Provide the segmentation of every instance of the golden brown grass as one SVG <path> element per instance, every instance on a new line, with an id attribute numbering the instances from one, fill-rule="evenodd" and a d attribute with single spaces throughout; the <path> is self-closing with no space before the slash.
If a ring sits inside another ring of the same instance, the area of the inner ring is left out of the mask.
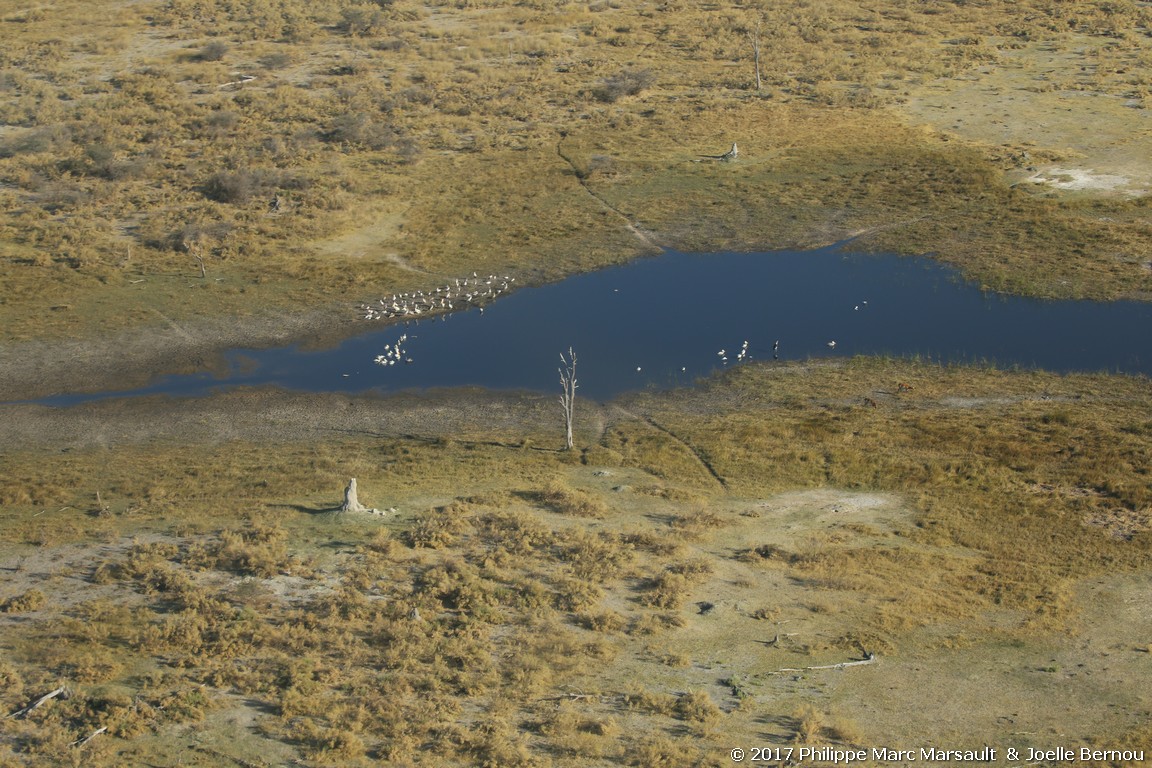
<path id="1" fill-rule="evenodd" d="M 627 259 L 651 248 L 623 226 L 628 220 L 662 243 L 684 248 L 777 247 L 825 242 L 880 226 L 862 246 L 939 254 L 993 288 L 1042 294 L 1112 296 L 1145 291 L 1148 250 L 1143 201 L 1058 204 L 1010 189 L 1003 179 L 1005 148 L 962 143 L 910 128 L 886 109 L 917 84 L 962 73 L 1023 45 L 1072 45 L 1073 35 L 1105 40 L 1092 61 L 1096 79 L 1074 85 L 1117 96 L 1142 98 L 1147 10 L 1135 4 L 1056 6 L 1046 2 L 861 7 L 831 0 L 798 7 L 676 4 L 656 13 L 641 4 L 417 4 L 399 0 L 385 9 L 328 2 L 230 5 L 212 0 L 128 5 L 109 0 L 7 12 L 0 66 L 0 218 L 4 297 L 0 319 L 10 338 L 59 338 L 200 316 L 351 304 L 378 293 L 420 287 L 482 267 L 541 281 Z M 762 90 L 755 90 L 749 34 L 758 29 L 766 49 Z M 696 162 L 735 139 L 745 148 L 739 164 Z"/>
<path id="2" fill-rule="evenodd" d="M 841 364 L 736 368 L 697 390 L 638 396 L 626 406 L 639 416 L 614 423 L 606 436 L 636 492 L 597 490 L 591 470 L 557 453 L 486 444 L 385 439 L 294 445 L 273 443 L 5 453 L 3 551 L 16 587 L 4 595 L 2 704 L 12 713 L 66 680 L 74 695 L 4 724 L 0 742 L 14 764 L 81 759 L 88 765 L 121 764 L 140 749 L 160 759 L 164 735 L 192 720 L 212 734 L 235 716 L 253 719 L 260 734 L 234 747 L 282 750 L 310 764 L 413 763 L 576 765 L 592 759 L 635 765 L 671 749 L 683 765 L 709 759 L 734 735 L 761 732 L 753 718 L 769 712 L 777 741 L 867 743 L 882 739 L 852 706 L 791 691 L 775 669 L 843 661 L 868 648 L 892 665 L 973 648 L 1042 648 L 1079 629 L 1079 586 L 1120 574 L 1146 574 L 1149 530 L 1114 537 L 1089 521 L 1107 510 L 1149 508 L 1148 386 L 1146 379 L 1016 373 L 881 360 L 852 360 Z M 844 489 L 841 505 L 887 492 L 907 499 L 906 513 L 872 519 L 841 509 L 816 510 L 802 526 L 754 500 L 795 488 Z M 687 475 L 674 484 L 642 472 L 665 452 L 648 419 L 655 419 L 707 459 L 729 486 L 708 491 Z M 404 511 L 396 519 L 359 521 L 328 515 L 348 474 L 359 476 L 364 494 L 390 492 Z M 80 750 L 69 745 L 104 725 L 110 730 Z M 1094 734 L 1110 744 L 1124 733 L 1119 727 Z M 556 512 L 592 503 L 597 515 Z M 746 635 L 713 635 L 734 621 Z"/>
<path id="3" fill-rule="evenodd" d="M 0 726 L 0 762 L 12 765 L 178 763 L 194 748 L 204 760 L 353 765 L 723 765 L 735 736 L 749 743 L 889 743 L 897 731 L 855 720 L 774 671 L 844 659 L 864 648 L 946 670 L 954 649 L 988 649 L 977 669 L 1019 647 L 1034 655 L 1079 631 L 1084 582 L 1147 572 L 1152 500 L 1148 382 L 1143 379 L 1015 373 L 878 360 L 824 366 L 740 367 L 696 390 L 640 397 L 581 457 L 484 443 L 370 439 L 293 444 L 163 445 L 51 452 L 6 447 L 0 458 L 0 540 L 12 586 L 0 596 L 0 704 L 12 713 L 66 681 L 72 693 Z M 1093 40 L 1091 72 L 1044 85 L 1148 101 L 1147 9 L 1133 3 L 872 4 L 820 0 L 799 6 L 605 3 L 244 3 L 195 0 L 128 5 L 110 1 L 4 11 L 0 85 L 0 323 L 9 339 L 82 337 L 118 328 L 354 302 L 486 268 L 537 282 L 625 260 L 658 244 L 698 249 L 809 246 L 864 232 L 858 247 L 936 253 L 996 290 L 1107 297 L 1147 292 L 1147 200 L 1047 200 L 1007 184 L 1018 149 L 913 129 L 894 111 L 909 89 L 1041 44 L 1058 48 Z M 780 526 L 759 500 L 797 489 L 899 494 L 909 513 L 869 523 Z M 361 523 L 328 516 L 347 477 L 400 516 Z M 1075 727 L 1103 747 L 1148 745 L 1148 730 L 1118 718 Z M 634 474 L 636 493 L 608 493 L 579 476 L 579 460 Z M 772 50 L 754 89 L 749 34 Z M 704 161 L 735 139 L 743 151 L 737 164 Z M 179 741 L 188 723 L 226 747 Z M 718 602 L 703 616 L 693 599 Z"/>

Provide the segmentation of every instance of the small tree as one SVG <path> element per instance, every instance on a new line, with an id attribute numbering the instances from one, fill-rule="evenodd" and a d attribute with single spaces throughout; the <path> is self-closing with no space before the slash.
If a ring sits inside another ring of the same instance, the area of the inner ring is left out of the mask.
<path id="1" fill-rule="evenodd" d="M 573 421 L 575 392 L 578 386 L 575 373 L 577 358 L 570 346 L 567 358 L 561 353 L 562 365 L 559 370 L 562 393 L 560 400 L 564 413 L 566 432 L 565 450 L 571 450 L 574 444 L 573 433 Z"/>
<path id="2" fill-rule="evenodd" d="M 761 62 L 761 36 L 762 18 L 757 18 L 755 25 L 748 33 L 749 38 L 752 45 L 753 51 L 755 74 L 755 86 L 758 93 L 762 91 Z"/>

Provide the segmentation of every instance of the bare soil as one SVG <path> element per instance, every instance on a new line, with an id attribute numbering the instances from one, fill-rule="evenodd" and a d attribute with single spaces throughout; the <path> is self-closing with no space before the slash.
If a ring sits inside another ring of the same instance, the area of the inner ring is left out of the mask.
<path id="1" fill-rule="evenodd" d="M 71 449 L 147 444 L 152 441 L 191 444 L 216 444 L 234 440 L 284 442 L 321 440 L 348 436 L 501 441 L 519 445 L 530 435 L 554 433 L 559 410 L 553 398 L 533 393 L 503 393 L 480 390 L 428 391 L 387 396 L 297 393 L 263 389 L 237 391 L 213 397 L 186 399 L 151 397 L 128 400 L 111 399 L 65 408 L 26 404 L 7 405 L 0 432 L 9 445 Z M 581 403 L 582 418 L 589 418 L 600 409 L 593 403 Z"/>
<path id="2" fill-rule="evenodd" d="M 971 70 L 961 77 L 936 80 L 909 89 L 907 100 L 896 109 L 910 120 L 960 140 L 1008 150 L 1007 180 L 1040 194 L 1139 197 L 1152 190 L 1152 122 L 1143 97 L 1109 92 L 1098 79 L 1106 65 L 1097 59 L 1107 44 L 1103 39 L 1084 36 L 1068 46 L 1034 42 L 1001 51 L 997 62 Z"/>
<path id="3" fill-rule="evenodd" d="M 705 691 L 723 712 L 722 742 L 765 746 L 794 744 L 801 708 L 809 706 L 822 726 L 817 739 L 894 749 L 1006 747 L 1047 749 L 1056 744 L 1073 745 L 1140 727 L 1152 701 L 1145 679 L 1152 615 L 1144 598 L 1152 582 L 1149 574 L 1119 574 L 1087 580 L 1074 587 L 1077 623 L 1065 633 L 1013 640 L 1013 629 L 1030 618 L 1007 610 L 928 622 L 903 603 L 904 585 L 888 583 L 873 593 L 803 578 L 788 566 L 788 557 L 823 547 L 913 550 L 946 560 L 979 559 L 981 554 L 951 546 L 929 547 L 911 542 L 900 534 L 915 519 L 911 506 L 898 495 L 824 487 L 749 498 L 724 495 L 711 501 L 716 523 L 686 536 L 677 561 L 707 560 L 712 572 L 694 584 L 683 606 L 668 612 L 678 623 L 649 637 L 621 639 L 619 652 L 566 686 L 559 699 L 569 696 L 588 715 L 616 719 L 626 731 L 680 728 L 675 717 L 623 706 L 622 696 L 636 692 L 675 697 L 690 691 Z M 5 595 L 36 588 L 49 598 L 41 610 L 0 616 L 0 632 L 21 623 L 46 621 L 82 602 L 108 598 L 142 604 L 143 596 L 121 594 L 124 586 L 92 583 L 91 572 L 156 535 L 108 540 L 103 546 L 3 547 L 0 564 L 7 572 Z M 224 694 L 206 721 L 171 728 L 132 741 L 163 765 L 178 764 L 180 752 L 197 751 L 212 761 L 291 759 L 292 748 L 263 734 L 259 722 L 275 713 L 258 699 Z M 694 506 L 638 490 L 662 487 L 661 480 L 633 468 L 582 466 L 568 473 L 571 485 L 610 499 L 608 515 L 591 523 L 536 511 L 548 527 L 642 533 L 659 530 Z M 300 580 L 288 574 L 240 581 L 197 572 L 193 577 L 217 590 L 257 589 L 283 600 L 305 600 L 331 588 L 325 579 Z M 641 579 L 632 578 L 606 595 L 602 607 L 632 622 L 647 613 L 635 600 Z M 870 631 L 877 613 L 888 610 L 902 618 L 901 641 Z M 357 557 L 351 548 L 326 554 L 328 573 L 343 572 Z M 332 526 L 332 521 L 315 518 L 292 527 Z M 400 499 L 401 507 L 420 506 L 426 500 Z M 362 536 L 343 523 L 341 536 Z M 872 663 L 838 668 L 834 665 L 866 660 Z M 611 765 L 585 759 L 581 765 Z"/>
<path id="4" fill-rule="evenodd" d="M 219 370 L 224 350 L 240 347 L 258 348 L 303 343 L 319 346 L 333 343 L 363 328 L 355 326 L 350 308 L 335 307 L 294 313 L 269 313 L 243 318 L 203 318 L 197 321 L 178 323 L 163 317 L 163 326 L 150 325 L 97 338 L 62 341 L 29 341 L 0 344 L 0 402 L 30 400 L 55 394 L 127 389 L 143 385 L 161 375 Z"/>

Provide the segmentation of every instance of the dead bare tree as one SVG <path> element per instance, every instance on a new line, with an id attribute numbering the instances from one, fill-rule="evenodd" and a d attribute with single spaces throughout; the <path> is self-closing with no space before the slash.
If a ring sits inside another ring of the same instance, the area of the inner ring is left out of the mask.
<path id="1" fill-rule="evenodd" d="M 755 86 L 758 93 L 762 91 L 761 65 L 761 43 L 760 36 L 762 24 L 762 18 L 757 18 L 755 25 L 748 33 L 752 46 L 753 50 L 755 73 Z"/>
<path id="2" fill-rule="evenodd" d="M 191 243 L 186 240 L 183 244 L 185 250 L 191 254 L 198 264 L 201 278 L 206 280 L 206 269 L 202 249 L 199 243 Z"/>
<path id="3" fill-rule="evenodd" d="M 560 400 L 564 413 L 566 432 L 565 450 L 571 450 L 574 444 L 573 433 L 573 427 L 575 392 L 578 386 L 576 378 L 576 365 L 577 359 L 572 348 L 569 347 L 567 359 L 562 352 L 560 356 L 562 364 L 559 370 L 562 393 Z"/>

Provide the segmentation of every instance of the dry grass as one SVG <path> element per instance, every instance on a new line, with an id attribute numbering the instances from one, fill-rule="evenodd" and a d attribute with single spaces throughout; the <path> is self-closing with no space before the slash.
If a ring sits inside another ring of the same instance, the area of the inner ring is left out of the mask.
<path id="1" fill-rule="evenodd" d="M 731 738 L 770 730 L 777 742 L 879 744 L 891 735 L 874 709 L 865 720 L 847 689 L 794 689 L 775 670 L 844 661 L 867 649 L 883 656 L 877 672 L 843 672 L 865 687 L 899 685 L 902 664 L 926 665 L 943 676 L 953 655 L 980 651 L 983 669 L 1001 670 L 988 659 L 1061 645 L 1087 609 L 1082 589 L 1120 574 L 1147 577 L 1148 531 L 1116 538 L 1084 522 L 1093 510 L 1148 507 L 1147 382 L 1140 379 L 1013 373 L 876 360 L 822 366 L 742 367 L 696 390 L 638 397 L 627 408 L 657 420 L 708 458 L 730 485 L 705 494 L 690 476 L 673 485 L 643 471 L 665 450 L 657 443 L 622 439 L 652 429 L 642 417 L 616 422 L 604 440 L 623 447 L 613 471 L 644 492 L 608 492 L 605 481 L 561 454 L 488 444 L 403 440 L 182 447 L 4 454 L 4 558 L 13 578 L 0 631 L 6 654 L 2 703 L 12 713 L 66 680 L 74 695 L 5 724 L 0 742 L 14 765 L 82 759 L 88 765 L 121 764 L 145 753 L 162 765 L 182 722 L 214 734 L 241 715 L 256 723 L 257 731 L 220 750 L 235 755 L 270 751 L 312 764 L 586 764 L 590 759 L 635 765 L 670 750 L 683 765 L 711 759 Z M 359 476 L 365 496 L 390 488 L 401 515 L 362 523 L 329 514 L 347 474 Z M 1121 717 L 1076 731 L 1112 745 L 1133 726 Z M 1125 637 L 1144 659 L 1149 636 L 1117 614 L 1107 635 Z M 1091 654 L 1070 649 L 1040 671 L 1093 662 Z M 909 508 L 874 507 L 879 494 L 900 494 Z M 68 745 L 105 725 L 110 730 L 80 750 Z M 1034 717 L 1059 718 L 1036 693 Z M 1133 674 L 1125 653 L 1110 662 Z M 895 706 L 890 720 L 918 716 Z"/>
<path id="2" fill-rule="evenodd" d="M 1148 745 L 1148 727 L 1126 714 L 1146 677 L 1148 625 L 1120 608 L 1147 592 L 1152 428 L 1147 380 L 1005 372 L 859 359 L 837 366 L 740 367 L 696 390 L 638 397 L 581 458 L 626 475 L 633 492 L 607 492 L 575 456 L 492 441 L 370 439 L 96 448 L 57 453 L 7 446 L 0 456 L 0 551 L 11 578 L 0 599 L 0 705 L 14 713 L 66 681 L 70 693 L 0 727 L 0 763 L 89 765 L 298 762 L 310 765 L 726 765 L 733 742 L 888 744 L 918 728 L 929 739 L 1024 739 L 1053 730 L 1104 748 Z M 1091 43 L 1091 67 L 1041 86 L 1105 94 L 1147 105 L 1147 9 L 1135 3 L 861 4 L 824 0 L 793 6 L 494 3 L 176 2 L 108 2 L 4 10 L 0 81 L 0 321 L 8 340 L 94 336 L 118 328 L 354 303 L 378 293 L 425 287 L 480 268 L 542 281 L 628 259 L 658 244 L 689 248 L 809 246 L 864 232 L 860 247 L 937 253 L 993 288 L 1045 295 L 1145 295 L 1150 254 L 1145 200 L 1047 198 L 1010 185 L 1021 148 L 912 128 L 898 110 L 912 89 L 1020 54 Z M 398 516 L 361 523 L 328 515 L 349 475 L 378 507 L 399 506 Z M 830 677 L 777 671 L 844 661 L 864 649 L 882 654 L 882 663 Z M 988 689 L 1015 692 L 1022 723 L 1001 724 L 985 705 Z M 938 703 L 919 700 L 924 679 L 952 692 L 964 716 L 932 718 Z M 1051 710 L 1051 680 L 1074 690 L 1075 717 Z M 749 34 L 773 50 L 754 86 Z M 739 163 L 706 161 L 738 139 Z M 1062 147 L 1029 147 L 1033 158 L 1063 160 Z M 900 512 L 867 506 L 884 494 L 901 499 Z M 972 675 L 984 686 L 978 697 L 964 696 Z M 1085 622 L 1097 604 L 1121 607 Z"/>
<path id="3" fill-rule="evenodd" d="M 865 10 L 846 2 L 808 3 L 804 8 L 678 5 L 657 13 L 635 2 L 591 5 L 419 5 L 399 0 L 385 9 L 328 2 L 231 5 L 210 0 L 130 5 L 109 1 L 7 12 L 2 23 L 11 33 L 0 60 L 0 225 L 5 233 L 2 323 L 11 338 L 58 338 L 205 315 L 352 303 L 381 291 L 416 288 L 481 267 L 543 280 L 624 260 L 651 247 L 624 227 L 626 218 L 662 243 L 684 248 L 773 247 L 822 243 L 878 226 L 867 247 L 938 253 L 994 288 L 1044 294 L 1113 296 L 1146 290 L 1147 235 L 1141 201 L 1061 204 L 1012 189 L 1004 180 L 1006 148 L 959 141 L 910 128 L 889 110 L 925 81 L 959 75 L 1027 46 L 1093 43 L 1092 80 L 1059 85 L 1142 99 L 1145 9 L 1131 3 L 1056 7 L 1044 2 L 916 7 L 890 2 Z M 773 54 L 763 62 L 761 91 L 754 86 L 749 35 L 756 28 Z M 697 161 L 739 139 L 746 159 L 733 165 Z"/>

